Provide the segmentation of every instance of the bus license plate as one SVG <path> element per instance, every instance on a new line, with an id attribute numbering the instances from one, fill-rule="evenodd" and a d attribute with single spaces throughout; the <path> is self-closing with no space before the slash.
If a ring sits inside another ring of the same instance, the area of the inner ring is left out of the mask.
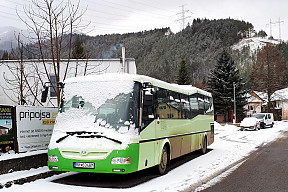
<path id="1" fill-rule="evenodd" d="M 95 164 L 93 163 L 78 162 L 74 162 L 73 165 L 74 168 L 78 168 L 89 169 L 94 169 L 95 168 Z"/>

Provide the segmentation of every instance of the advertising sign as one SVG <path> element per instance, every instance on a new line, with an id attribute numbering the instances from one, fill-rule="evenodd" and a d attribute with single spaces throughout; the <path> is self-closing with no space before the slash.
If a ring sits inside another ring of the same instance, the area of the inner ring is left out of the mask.
<path id="1" fill-rule="evenodd" d="M 17 137 L 19 152 L 24 152 L 33 150 L 46 149 L 49 144 L 58 110 L 57 108 L 37 107 L 17 106 L 16 109 L 17 131 Z"/>
<path id="2" fill-rule="evenodd" d="M 14 149 L 14 130 L 12 124 L 12 108 L 14 107 L 10 106 L 0 105 L 0 152 L 7 152 L 12 149 Z"/>

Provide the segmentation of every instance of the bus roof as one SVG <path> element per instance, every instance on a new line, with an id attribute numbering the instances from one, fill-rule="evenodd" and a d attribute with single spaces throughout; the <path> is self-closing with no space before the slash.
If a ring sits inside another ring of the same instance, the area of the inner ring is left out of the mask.
<path id="1" fill-rule="evenodd" d="M 106 74 L 95 75 L 81 76 L 77 77 L 67 78 L 64 83 L 68 83 L 87 82 L 92 82 L 99 81 L 97 82 L 110 81 L 133 81 L 143 83 L 149 83 L 154 86 L 181 93 L 188 95 L 191 95 L 197 93 L 208 96 L 208 97 L 212 97 L 211 93 L 195 87 L 191 85 L 181 85 L 168 83 L 148 76 L 131 74 L 111 73 L 104 73 Z"/>

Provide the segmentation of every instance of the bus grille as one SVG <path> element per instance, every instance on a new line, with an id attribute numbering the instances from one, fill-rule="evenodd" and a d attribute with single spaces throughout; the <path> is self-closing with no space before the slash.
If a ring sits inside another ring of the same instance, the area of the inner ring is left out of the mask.
<path id="1" fill-rule="evenodd" d="M 60 150 L 61 154 L 64 158 L 72 159 L 87 160 L 101 159 L 105 159 L 110 153 L 106 151 L 96 151 L 98 152 L 93 151 L 77 150 Z"/>

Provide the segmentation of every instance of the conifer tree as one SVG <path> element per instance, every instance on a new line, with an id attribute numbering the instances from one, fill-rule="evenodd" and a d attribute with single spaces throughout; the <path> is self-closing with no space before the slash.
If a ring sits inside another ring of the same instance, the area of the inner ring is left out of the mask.
<path id="1" fill-rule="evenodd" d="M 9 58 L 9 53 L 6 51 L 5 50 L 2 56 L 2 60 L 8 60 Z"/>
<path id="2" fill-rule="evenodd" d="M 187 68 L 186 65 L 186 61 L 184 60 L 183 59 L 180 63 L 180 68 L 178 74 L 177 80 L 177 84 L 182 85 L 189 85 L 190 83 L 190 81 Z"/>
<path id="3" fill-rule="evenodd" d="M 233 83 L 235 83 L 235 93 L 236 107 L 237 115 L 243 114 L 246 101 L 245 95 L 244 84 L 242 79 L 239 74 L 239 70 L 237 69 L 233 59 L 225 49 L 220 55 L 218 59 L 216 64 L 215 69 L 210 72 L 208 80 L 208 90 L 212 93 L 214 105 L 215 114 L 225 114 L 226 121 L 229 121 L 230 116 L 231 112 L 234 108 L 234 87 Z"/>
<path id="4" fill-rule="evenodd" d="M 74 43 L 74 48 L 72 52 L 72 58 L 77 59 L 81 59 L 85 58 L 84 47 L 83 49 L 82 43 L 78 34 Z"/>

